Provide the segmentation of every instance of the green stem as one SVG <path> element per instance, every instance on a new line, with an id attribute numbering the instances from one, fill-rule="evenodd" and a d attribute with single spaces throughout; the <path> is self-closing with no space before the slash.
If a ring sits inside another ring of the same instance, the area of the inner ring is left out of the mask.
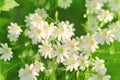
<path id="1" fill-rule="evenodd" d="M 19 64 L 21 64 L 19 63 L 17 64 L 16 64 L 4 71 L 1 73 L 3 74 L 7 72 L 15 67 Z"/>
<path id="2" fill-rule="evenodd" d="M 103 23 L 102 21 L 99 26 L 101 28 L 105 25 L 104 21 Z"/>

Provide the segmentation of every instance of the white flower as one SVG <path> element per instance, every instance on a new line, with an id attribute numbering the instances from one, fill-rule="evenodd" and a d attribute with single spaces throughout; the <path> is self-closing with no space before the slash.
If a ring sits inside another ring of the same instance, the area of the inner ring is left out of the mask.
<path id="1" fill-rule="evenodd" d="M 70 7 L 70 5 L 72 2 L 72 0 L 58 0 L 58 6 L 61 8 L 68 9 L 66 8 Z"/>
<path id="2" fill-rule="evenodd" d="M 100 74 L 105 74 L 107 70 L 105 67 L 104 60 L 100 59 L 97 57 L 96 58 L 93 62 L 92 65 L 93 65 L 92 70 L 93 70 L 99 73 Z"/>
<path id="3" fill-rule="evenodd" d="M 39 8 L 35 10 L 35 13 L 40 14 L 38 15 L 42 17 L 42 19 L 46 19 L 48 16 L 48 15 L 44 8 L 39 9 Z"/>
<path id="4" fill-rule="evenodd" d="M 110 7 L 110 9 L 117 12 L 120 11 L 120 0 L 107 0 L 108 2 L 108 7 Z"/>
<path id="5" fill-rule="evenodd" d="M 78 44 L 79 46 L 79 42 L 77 40 L 73 39 L 71 40 L 70 40 L 66 42 L 65 41 L 65 46 L 70 50 L 68 51 L 75 53 L 73 52 L 78 52 L 79 48 Z"/>
<path id="6" fill-rule="evenodd" d="M 30 28 L 33 27 L 39 27 L 44 25 L 44 21 L 42 20 L 41 16 L 38 15 L 40 14 L 35 13 L 31 14 L 28 14 L 30 15 L 25 17 L 26 26 Z"/>
<path id="7" fill-rule="evenodd" d="M 101 9 L 103 5 L 102 3 L 97 0 L 86 0 L 86 4 L 85 5 L 87 8 L 87 13 L 97 13 L 100 9 L 101 11 Z"/>
<path id="8" fill-rule="evenodd" d="M 118 21 L 114 23 L 110 25 L 109 24 L 109 29 L 113 30 L 113 33 L 115 37 L 114 37 L 116 41 L 117 39 L 120 43 L 120 21 Z"/>
<path id="9" fill-rule="evenodd" d="M 34 70 L 34 65 L 32 63 L 30 66 L 26 64 L 25 67 L 25 69 L 21 68 L 19 71 L 19 74 L 20 80 L 37 80 L 36 76 L 40 75 L 35 71 L 37 70 Z"/>
<path id="10" fill-rule="evenodd" d="M 99 21 L 104 21 L 102 22 L 106 23 L 113 20 L 113 16 L 114 18 L 113 14 L 108 11 L 110 10 L 101 10 L 97 17 Z"/>
<path id="11" fill-rule="evenodd" d="M 2 60 L 7 61 L 8 60 L 9 61 L 13 56 L 12 57 L 13 52 L 12 52 L 11 48 L 9 48 L 7 43 L 3 44 L 4 43 L 1 43 L 0 52 L 0 56 L 1 54 L 0 59 L 4 59 Z"/>
<path id="12" fill-rule="evenodd" d="M 35 61 L 34 65 L 34 69 L 36 72 L 43 71 L 45 69 L 44 64 L 38 61 Z"/>
<path id="13" fill-rule="evenodd" d="M 64 44 L 60 44 L 58 41 L 56 45 L 53 45 L 53 46 L 55 50 L 54 51 L 54 55 L 55 53 L 57 57 L 56 60 L 58 63 L 62 62 L 63 64 L 63 61 L 67 58 L 69 58 L 69 54 L 68 49 Z"/>
<path id="14" fill-rule="evenodd" d="M 98 43 L 103 45 L 105 42 L 109 45 L 111 44 L 109 43 L 115 41 L 113 39 L 114 37 L 113 30 L 105 29 L 99 29 L 99 31 L 94 33 L 93 35 L 96 39 Z"/>
<path id="15" fill-rule="evenodd" d="M 67 72 L 68 70 L 73 71 L 73 69 L 78 70 L 79 65 L 79 61 L 78 54 L 77 56 L 74 52 L 74 54 L 72 54 L 71 53 L 70 58 L 67 59 L 62 63 L 67 66 Z"/>
<path id="16" fill-rule="evenodd" d="M 50 23 L 49 25 L 48 23 L 43 27 L 44 29 L 44 34 L 46 34 L 42 37 L 45 39 L 52 39 L 56 38 L 55 29 L 56 31 L 56 26 L 54 26 L 54 23 Z"/>
<path id="17" fill-rule="evenodd" d="M 81 54 L 80 54 L 79 58 L 79 62 L 80 68 L 81 70 L 85 70 L 85 67 L 86 69 L 89 65 L 89 59 L 88 61 L 89 57 L 89 56 Z"/>
<path id="18" fill-rule="evenodd" d="M 105 75 L 107 71 L 106 66 L 105 68 L 104 60 L 100 59 L 99 59 L 97 56 L 95 60 L 94 58 L 92 65 L 93 65 L 92 70 L 98 73 L 94 74 L 92 74 L 92 78 L 91 76 L 88 80 L 110 80 L 111 76 L 109 75 Z"/>
<path id="19" fill-rule="evenodd" d="M 56 56 L 55 55 L 53 52 L 52 44 L 47 40 L 43 41 L 42 40 L 42 45 L 39 45 L 39 52 L 41 55 L 42 56 L 46 59 L 48 56 L 48 58 L 52 58 Z"/>
<path id="20" fill-rule="evenodd" d="M 57 36 L 59 41 L 64 41 L 65 42 L 69 40 L 70 40 L 70 39 L 74 34 L 74 30 L 76 29 L 73 28 L 73 24 L 70 24 L 69 21 L 63 22 L 62 20 L 62 22 L 58 24 L 58 28 L 56 32 Z"/>
<path id="21" fill-rule="evenodd" d="M 92 35 L 88 34 L 85 36 L 81 36 L 79 40 L 79 47 L 81 51 L 86 52 L 88 53 L 93 52 L 100 47 L 98 47 L 98 42 L 96 40 Z"/>
<path id="22" fill-rule="evenodd" d="M 56 26 L 55 27 L 53 23 L 49 24 L 47 22 L 43 22 L 41 26 L 37 27 L 31 27 L 29 30 L 28 37 L 32 39 L 32 43 L 35 44 L 36 44 L 42 41 L 43 40 L 48 40 L 49 39 L 50 40 L 56 38 L 57 35 L 55 34 Z"/>
<path id="23" fill-rule="evenodd" d="M 110 80 L 111 76 L 109 75 L 97 74 L 92 74 L 92 78 L 91 76 L 88 80 Z"/>
<path id="24" fill-rule="evenodd" d="M 11 41 L 16 41 L 17 40 L 19 36 L 22 31 L 22 29 L 20 28 L 21 27 L 16 24 L 18 23 L 9 23 L 12 25 L 8 26 L 8 35 L 7 36 L 10 40 Z"/>
<path id="25" fill-rule="evenodd" d="M 97 31 L 98 27 L 99 28 L 98 24 L 99 26 L 99 22 L 95 16 L 90 15 L 89 17 L 88 15 L 88 20 L 86 25 L 88 30 L 91 32 L 93 32 Z"/>
<path id="26" fill-rule="evenodd" d="M 42 41 L 42 37 L 46 34 L 44 34 L 44 30 L 43 27 L 32 27 L 34 28 L 30 29 L 28 36 L 31 40 L 32 38 L 32 43 L 35 44 L 36 44 Z"/>

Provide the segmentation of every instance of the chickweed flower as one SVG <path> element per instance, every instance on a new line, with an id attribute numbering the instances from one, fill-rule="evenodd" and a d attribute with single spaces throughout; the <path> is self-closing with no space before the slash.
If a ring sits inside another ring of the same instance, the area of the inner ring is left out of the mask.
<path id="1" fill-rule="evenodd" d="M 44 30 L 43 31 L 45 35 L 44 34 L 43 39 L 46 39 L 44 40 L 48 39 L 52 40 L 52 39 L 56 38 L 57 35 L 55 33 L 56 29 L 56 25 L 55 27 L 54 23 L 50 23 L 49 25 L 46 21 L 46 26 L 45 24 L 43 28 Z"/>
<path id="2" fill-rule="evenodd" d="M 116 12 L 120 11 L 120 0 L 107 0 L 108 2 L 108 6 L 111 10 Z"/>
<path id="3" fill-rule="evenodd" d="M 120 35 L 119 37 L 120 33 L 120 21 L 118 21 L 114 23 L 109 25 L 109 29 L 114 31 L 113 32 L 113 34 L 116 41 L 117 39 L 120 43 Z"/>
<path id="4" fill-rule="evenodd" d="M 8 26 L 8 33 L 7 37 L 8 37 L 10 41 L 17 41 L 18 38 L 22 31 L 22 28 L 21 30 L 20 25 L 19 27 L 17 23 L 9 23 L 12 25 Z"/>
<path id="5" fill-rule="evenodd" d="M 43 23 L 44 25 L 42 17 L 37 13 L 32 13 L 34 14 L 29 14 L 29 16 L 26 16 L 24 21 L 26 22 L 26 26 L 30 28 L 34 27 L 38 27 L 42 26 Z"/>
<path id="6" fill-rule="evenodd" d="M 105 67 L 104 60 L 100 59 L 97 57 L 96 58 L 93 62 L 92 65 L 94 66 L 91 68 L 97 72 L 103 74 L 101 73 L 106 73 L 106 68 Z"/>
<path id="7" fill-rule="evenodd" d="M 110 80 L 111 76 L 109 75 L 97 74 L 92 74 L 92 76 L 87 80 Z"/>
<path id="8" fill-rule="evenodd" d="M 105 29 L 99 29 L 97 33 L 96 31 L 93 35 L 96 39 L 98 43 L 104 45 L 102 44 L 107 43 L 109 46 L 110 44 L 110 43 L 114 41 L 114 37 L 113 30 Z"/>
<path id="9" fill-rule="evenodd" d="M 73 71 L 73 69 L 78 70 L 79 65 L 79 61 L 78 54 L 77 56 L 74 52 L 74 54 L 72 54 L 71 53 L 70 58 L 66 59 L 63 63 L 65 65 L 67 65 L 67 69 L 65 70 L 69 71 L 67 70 Z"/>
<path id="10" fill-rule="evenodd" d="M 12 49 L 8 47 L 8 44 L 6 43 L 2 44 L 4 43 L 1 43 L 0 52 L 0 59 L 5 60 L 3 61 L 8 61 L 13 57 L 12 53 L 13 55 Z"/>
<path id="11" fill-rule="evenodd" d="M 36 60 L 34 64 L 34 70 L 37 72 L 44 71 L 45 68 L 43 63 Z"/>
<path id="12" fill-rule="evenodd" d="M 88 20 L 86 24 L 87 27 L 85 28 L 87 28 L 89 32 L 93 32 L 97 31 L 98 27 L 99 28 L 98 24 L 99 26 L 99 21 L 95 16 L 91 15 L 89 17 L 88 15 Z"/>
<path id="13" fill-rule="evenodd" d="M 71 39 L 71 38 L 74 34 L 75 29 L 73 27 L 74 24 L 70 24 L 69 21 L 64 21 L 66 22 L 63 21 L 59 23 L 58 26 L 56 33 L 57 35 L 58 41 L 61 41 L 65 42 Z"/>
<path id="14" fill-rule="evenodd" d="M 29 66 L 27 63 L 25 66 L 25 69 L 21 68 L 19 71 L 19 74 L 20 80 L 37 80 L 37 77 L 35 77 L 39 75 L 37 71 L 34 69 L 34 65 L 32 64 Z"/>
<path id="15" fill-rule="evenodd" d="M 70 6 L 72 2 L 72 0 L 58 0 L 58 6 L 61 8 L 67 9 L 69 6 L 70 8 Z"/>
<path id="16" fill-rule="evenodd" d="M 44 21 L 48 16 L 48 15 L 45 9 L 43 8 L 39 9 L 38 7 L 35 11 L 35 13 L 36 13 L 40 16 L 41 16 Z"/>
<path id="17" fill-rule="evenodd" d="M 79 66 L 80 64 L 79 68 L 82 70 L 85 70 L 89 65 L 90 61 L 89 60 L 89 56 L 87 55 L 80 54 L 79 59 Z"/>
<path id="18" fill-rule="evenodd" d="M 79 47 L 81 51 L 86 52 L 88 53 L 93 52 L 97 49 L 99 48 L 98 45 L 98 43 L 94 37 L 89 34 L 85 35 L 87 36 L 81 36 L 79 40 Z"/>
<path id="19" fill-rule="evenodd" d="M 112 13 L 108 10 L 101 10 L 97 17 L 99 21 L 103 21 L 105 23 L 112 21 L 114 16 L 113 17 L 113 13 Z"/>
<path id="20" fill-rule="evenodd" d="M 37 46 L 39 47 L 39 52 L 41 55 L 42 56 L 46 59 L 46 58 L 50 58 L 50 59 L 54 57 L 55 55 L 53 52 L 53 48 L 51 43 L 46 40 L 47 41 L 42 41 L 42 45 Z"/>
<path id="21" fill-rule="evenodd" d="M 86 0 L 86 5 L 85 5 L 87 8 L 87 13 L 98 13 L 98 11 L 102 9 L 103 4 L 97 0 Z"/>
<path id="22" fill-rule="evenodd" d="M 33 44 L 36 44 L 42 41 L 42 36 L 44 36 L 45 35 L 43 31 L 43 28 L 41 27 L 33 27 L 29 32 L 28 36 L 32 41 Z"/>
<path id="23" fill-rule="evenodd" d="M 65 45 L 71 53 L 78 52 L 79 48 L 78 44 L 79 46 L 79 42 L 77 40 L 73 39 L 71 40 L 70 40 L 66 42 L 65 41 Z"/>
<path id="24" fill-rule="evenodd" d="M 64 60 L 65 62 L 65 59 L 69 58 L 69 54 L 68 49 L 65 45 L 60 43 L 61 42 L 56 42 L 58 43 L 53 45 L 54 50 L 54 54 L 56 54 L 56 58 L 57 56 L 56 60 L 59 64 L 61 62 L 62 64 Z"/>

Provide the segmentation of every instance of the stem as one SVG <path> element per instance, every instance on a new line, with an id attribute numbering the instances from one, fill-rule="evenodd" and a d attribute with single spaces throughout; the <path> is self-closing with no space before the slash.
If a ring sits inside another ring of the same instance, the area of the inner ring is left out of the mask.
<path id="1" fill-rule="evenodd" d="M 3 74 L 7 72 L 18 65 L 19 64 L 21 64 L 19 63 L 17 64 L 16 64 L 4 71 L 1 73 Z"/>
<path id="2" fill-rule="evenodd" d="M 99 27 L 101 28 L 106 24 L 104 22 L 101 22 Z"/>
<path id="3" fill-rule="evenodd" d="M 56 21 L 50 17 L 48 15 L 48 19 L 54 22 L 55 24 Z"/>

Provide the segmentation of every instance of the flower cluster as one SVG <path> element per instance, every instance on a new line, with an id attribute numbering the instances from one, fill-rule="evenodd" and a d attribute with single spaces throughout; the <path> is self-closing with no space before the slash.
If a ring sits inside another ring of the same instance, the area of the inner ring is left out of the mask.
<path id="1" fill-rule="evenodd" d="M 104 60 L 100 59 L 99 59 L 97 56 L 95 60 L 93 60 L 92 66 L 93 66 L 92 70 L 98 73 L 96 74 L 92 74 L 92 76 L 87 80 L 110 80 L 111 76 L 109 75 L 105 75 L 107 70 L 105 67 Z"/>
<path id="2" fill-rule="evenodd" d="M 71 71 L 71 73 L 74 69 L 76 71 L 81 70 L 83 71 L 91 67 L 91 70 L 93 70 L 93 73 L 91 77 L 89 78 L 90 80 L 94 78 L 94 77 L 98 77 L 100 75 L 106 78 L 106 79 L 110 79 L 110 77 L 108 74 L 107 76 L 105 75 L 107 70 L 104 64 L 104 61 L 99 59 L 98 57 L 92 61 L 91 62 L 90 57 L 93 55 L 90 53 L 94 53 L 99 47 L 98 43 L 99 44 L 103 44 L 102 45 L 106 43 L 109 45 L 113 40 L 114 37 L 113 32 L 111 29 L 100 29 L 92 34 L 89 34 L 74 38 L 75 34 L 74 33 L 75 29 L 73 28 L 74 24 L 69 22 L 70 21 L 62 21 L 57 24 L 52 23 L 54 22 L 48 23 L 45 19 L 45 17 L 43 20 L 43 15 L 39 15 L 35 9 L 35 12 L 26 17 L 25 20 L 28 32 L 27 36 L 32 40 L 32 43 L 38 45 L 38 53 L 45 59 L 55 59 L 55 63 L 60 64 L 58 63 L 62 63 L 65 66 L 67 71 Z M 31 66 L 25 68 L 29 68 L 32 70 L 31 77 L 32 75 L 33 77 L 31 79 L 35 78 L 34 80 L 37 78 L 35 77 L 39 75 L 34 74 L 35 71 L 32 71 L 35 70 L 30 68 L 34 65 L 29 65 Z M 24 78 L 24 79 L 29 76 L 26 76 L 22 77 L 21 75 L 25 73 L 22 68 L 19 72 L 19 76 L 21 80 Z M 94 75 L 94 71 L 98 73 Z M 47 15 L 46 13 L 45 15 Z"/>
<path id="3" fill-rule="evenodd" d="M 20 80 L 37 80 L 36 76 L 39 76 L 38 72 L 39 74 L 39 72 L 44 70 L 45 68 L 44 69 L 43 63 L 42 63 L 38 61 L 37 61 L 33 64 L 29 64 L 31 65 L 25 64 L 25 69 L 21 68 L 19 71 L 19 74 Z"/>
<path id="4" fill-rule="evenodd" d="M 105 61 L 102 59 L 97 58 L 99 57 L 93 57 L 94 52 L 101 47 L 99 46 L 105 44 L 109 45 L 116 40 L 120 41 L 120 36 L 119 38 L 120 32 L 120 22 L 118 21 L 114 23 L 110 24 L 108 23 L 110 22 L 114 19 L 114 15 L 112 11 L 113 10 L 114 11 L 110 5 L 110 1 L 100 0 L 86 0 L 86 4 L 85 5 L 87 9 L 85 16 L 87 20 L 86 24 L 84 25 L 86 30 L 86 35 L 82 35 L 78 37 L 75 36 L 75 31 L 74 24 L 68 21 L 56 21 L 56 23 L 47 21 L 48 15 L 44 8 L 40 9 L 39 8 L 34 11 L 34 13 L 30 13 L 29 15 L 25 17 L 25 21 L 26 25 L 25 30 L 23 30 L 16 24 L 18 23 L 11 23 L 11 24 L 8 28 L 8 37 L 10 41 L 17 41 L 22 31 L 23 32 L 24 32 L 25 37 L 30 39 L 28 46 L 36 46 L 35 52 L 38 52 L 32 54 L 33 58 L 32 59 L 34 63 L 30 63 L 30 65 L 29 65 L 25 63 L 25 69 L 21 68 L 19 71 L 19 76 L 20 80 L 36 80 L 39 75 L 39 73 L 46 72 L 49 70 L 51 73 L 59 68 L 59 65 L 67 71 L 71 71 L 69 72 L 76 71 L 81 71 L 85 72 L 88 68 L 89 70 L 90 76 L 85 80 L 110 80 L 111 76 L 110 75 L 106 75 L 107 71 L 107 69 L 105 65 Z M 8 46 L 6 42 L 5 44 L 1 43 L 0 52 L 0 59 L 2 59 L 5 61 L 10 60 L 13 56 L 12 57 L 13 52 L 12 51 Z M 72 2 L 72 0 L 58 0 L 58 6 L 65 9 L 69 7 Z M 109 3 L 108 4 L 107 6 L 111 9 L 104 9 L 105 3 Z M 118 6 L 118 5 L 119 4 L 115 5 Z M 52 69 L 50 68 L 53 67 Z"/>

